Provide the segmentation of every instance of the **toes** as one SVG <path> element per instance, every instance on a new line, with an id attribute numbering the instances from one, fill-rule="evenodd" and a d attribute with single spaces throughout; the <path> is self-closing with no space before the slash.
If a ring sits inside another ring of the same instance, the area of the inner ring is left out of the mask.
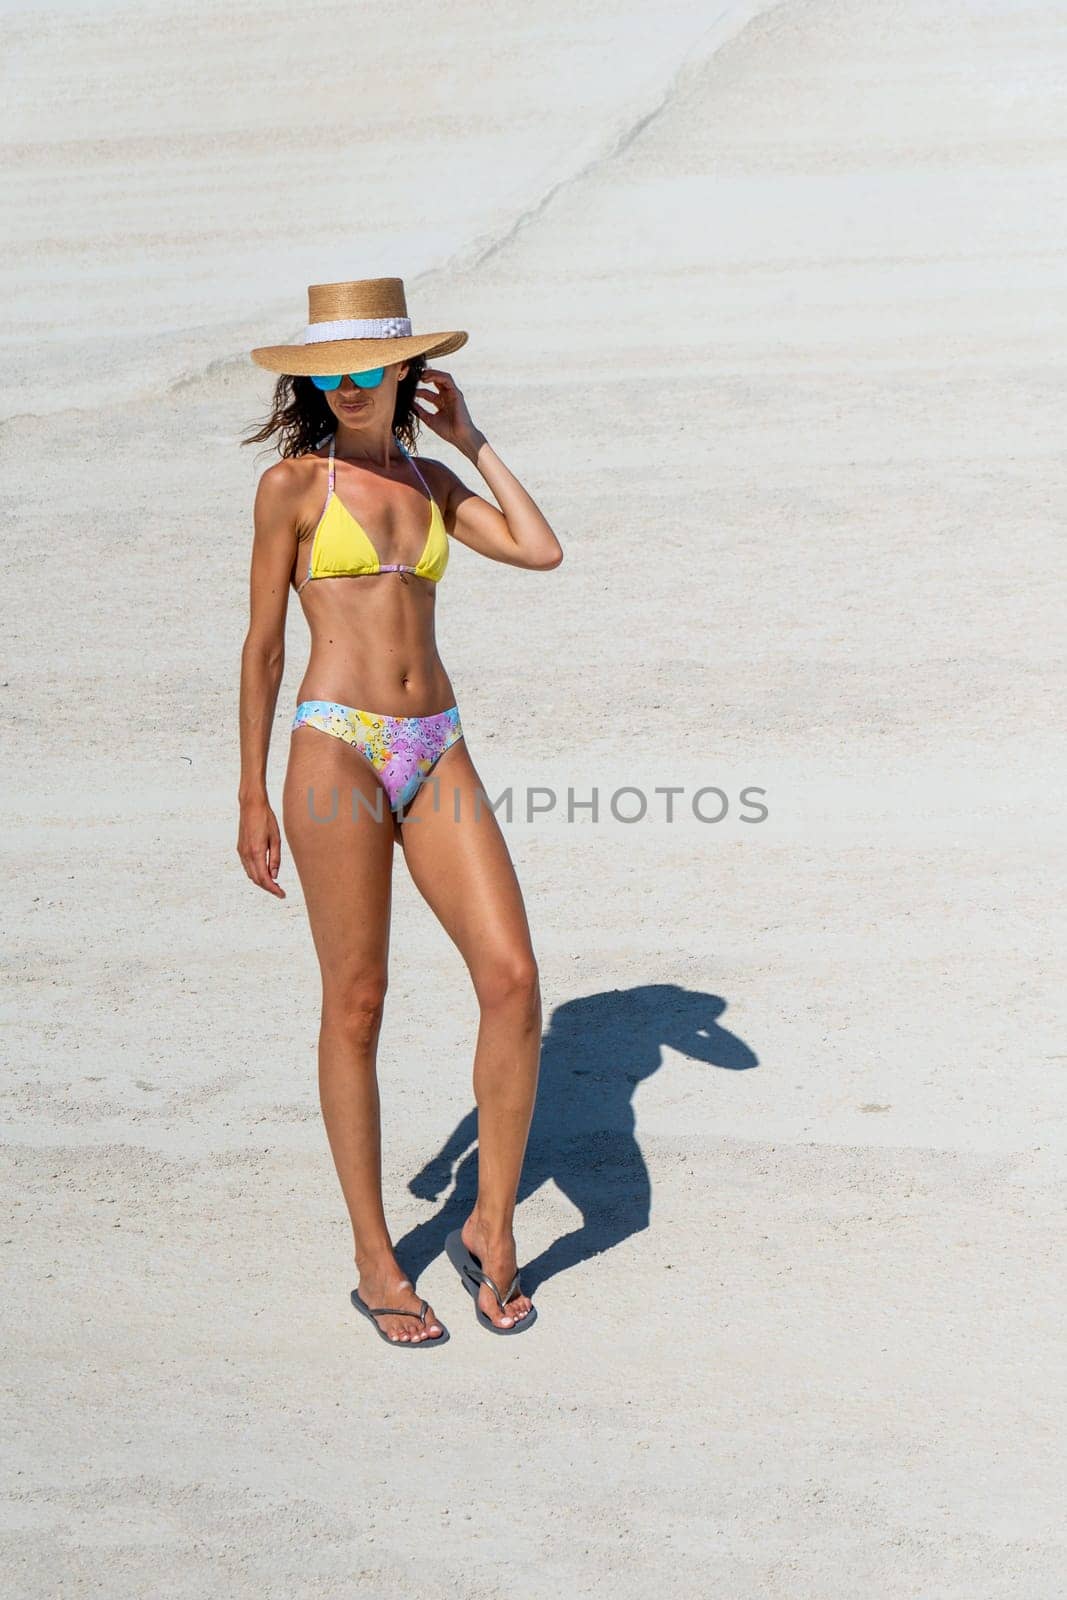
<path id="1" fill-rule="evenodd" d="M 433 1315 L 429 1308 L 427 1307 L 426 1318 L 422 1326 L 422 1334 L 424 1338 L 436 1338 L 440 1336 L 442 1331 L 440 1324 Z"/>
<path id="2" fill-rule="evenodd" d="M 415 1321 L 418 1307 L 412 1307 L 412 1316 L 405 1316 L 402 1321 L 397 1317 L 383 1316 L 375 1319 L 388 1342 L 408 1344 L 420 1343 L 429 1338 L 440 1339 L 444 1334 L 444 1329 L 427 1306 L 424 1321 Z M 361 1298 L 371 1304 L 381 1301 L 388 1301 L 389 1296 L 402 1296 L 405 1289 L 409 1290 L 412 1298 L 419 1300 L 408 1279 L 398 1287 L 389 1286 L 379 1287 L 372 1293 L 366 1294 L 360 1289 Z M 395 1298 L 391 1303 L 398 1304 Z"/>
<path id="3" fill-rule="evenodd" d="M 490 1296 L 488 1305 L 479 1299 L 480 1307 L 496 1326 L 510 1326 L 514 1319 L 509 1312 L 502 1312 L 496 1299 Z"/>
<path id="4" fill-rule="evenodd" d="M 496 1326 L 509 1327 L 527 1318 L 532 1310 L 532 1301 L 523 1294 L 508 1302 L 506 1310 L 502 1312 L 494 1296 L 488 1305 L 479 1300 L 481 1308 Z"/>

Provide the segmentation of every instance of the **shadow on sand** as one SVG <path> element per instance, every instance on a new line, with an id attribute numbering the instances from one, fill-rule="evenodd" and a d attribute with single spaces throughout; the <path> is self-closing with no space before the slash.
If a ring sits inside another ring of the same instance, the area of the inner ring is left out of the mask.
<path id="1" fill-rule="evenodd" d="M 662 1067 L 662 1045 L 725 1071 L 747 1070 L 759 1064 L 756 1054 L 735 1035 L 718 1024 L 727 1002 L 719 996 L 695 992 L 670 983 L 605 992 L 570 1001 L 556 1008 L 543 1038 L 537 1098 L 518 1195 L 519 1205 L 550 1178 L 581 1212 L 582 1225 L 558 1239 L 535 1260 L 521 1263 L 525 1292 L 533 1294 L 540 1283 L 583 1260 L 590 1258 L 649 1226 L 651 1190 L 648 1172 L 636 1138 L 632 1090 Z M 398 1257 L 413 1280 L 443 1251 L 445 1236 L 468 1217 L 477 1192 L 477 1108 L 462 1119 L 443 1147 L 410 1182 L 411 1192 L 426 1201 L 447 1195 L 437 1216 L 413 1229 L 396 1246 Z"/>

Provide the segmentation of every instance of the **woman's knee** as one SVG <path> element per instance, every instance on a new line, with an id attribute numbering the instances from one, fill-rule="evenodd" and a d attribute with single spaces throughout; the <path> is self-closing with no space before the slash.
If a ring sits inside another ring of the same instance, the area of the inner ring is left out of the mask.
<path id="1" fill-rule="evenodd" d="M 538 964 L 530 951 L 501 952 L 484 962 L 474 976 L 475 989 L 480 1005 L 484 1008 L 504 1006 L 521 1007 L 534 1016 L 540 1009 L 540 980 Z"/>
<path id="2" fill-rule="evenodd" d="M 386 974 L 381 972 L 369 972 L 353 976 L 328 987 L 323 1000 L 323 1025 L 340 1030 L 353 1045 L 360 1046 L 370 1045 L 376 1040 L 381 1026 L 388 983 Z"/>

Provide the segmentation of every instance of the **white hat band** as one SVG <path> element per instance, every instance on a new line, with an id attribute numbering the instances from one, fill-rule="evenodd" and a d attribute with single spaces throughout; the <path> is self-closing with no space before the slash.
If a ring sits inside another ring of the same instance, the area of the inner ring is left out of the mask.
<path id="1" fill-rule="evenodd" d="M 312 323 L 305 330 L 302 341 L 305 345 L 336 340 L 357 339 L 373 339 L 412 336 L 411 318 L 403 317 L 385 317 L 373 319 L 346 319 Z"/>

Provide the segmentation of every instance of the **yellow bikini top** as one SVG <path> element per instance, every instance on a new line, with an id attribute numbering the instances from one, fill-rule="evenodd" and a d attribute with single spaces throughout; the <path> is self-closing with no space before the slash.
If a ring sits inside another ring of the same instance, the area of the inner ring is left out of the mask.
<path id="1" fill-rule="evenodd" d="M 430 497 L 430 522 L 424 551 L 415 566 L 401 563 L 382 564 L 368 534 L 335 494 L 335 438 L 330 441 L 328 488 L 326 503 L 313 537 L 306 576 L 297 588 L 297 594 L 312 579 L 361 576 L 390 572 L 409 572 L 438 583 L 447 568 L 449 548 L 443 517 L 424 477 L 413 458 L 398 438 L 396 443 L 412 466 Z"/>

